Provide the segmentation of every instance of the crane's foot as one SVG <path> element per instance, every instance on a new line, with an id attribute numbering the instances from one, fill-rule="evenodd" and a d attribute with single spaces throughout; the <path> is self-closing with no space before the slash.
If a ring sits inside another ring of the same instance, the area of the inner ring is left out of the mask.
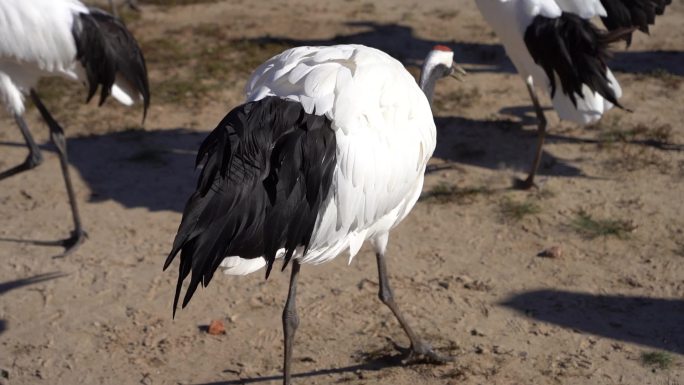
<path id="1" fill-rule="evenodd" d="M 513 188 L 519 190 L 529 190 L 533 188 L 538 189 L 539 189 L 539 186 L 535 183 L 533 178 L 528 177 L 524 180 L 518 179 L 519 178 L 514 178 L 513 183 Z"/>
<path id="2" fill-rule="evenodd" d="M 22 165 L 26 170 L 34 168 L 43 163 L 44 159 L 41 152 L 36 151 L 29 154 L 26 159 Z"/>
<path id="3" fill-rule="evenodd" d="M 418 364 L 422 364 L 443 365 L 456 360 L 451 356 L 442 355 L 434 351 L 430 345 L 422 341 L 417 344 L 412 346 L 405 352 L 405 356 L 401 361 L 403 365 Z"/>
<path id="4" fill-rule="evenodd" d="M 53 258 L 62 258 L 67 256 L 71 254 L 80 247 L 87 237 L 87 233 L 82 230 L 76 230 L 72 232 L 70 237 L 62 240 L 56 241 L 53 244 L 56 246 L 60 246 L 65 248 L 64 252 L 60 254 L 53 256 Z"/>
<path id="5" fill-rule="evenodd" d="M 28 155 L 24 162 L 10 169 L 0 172 L 0 180 L 4 179 L 22 172 L 27 171 L 34 168 L 43 163 L 43 157 L 40 152 L 36 152 Z"/>

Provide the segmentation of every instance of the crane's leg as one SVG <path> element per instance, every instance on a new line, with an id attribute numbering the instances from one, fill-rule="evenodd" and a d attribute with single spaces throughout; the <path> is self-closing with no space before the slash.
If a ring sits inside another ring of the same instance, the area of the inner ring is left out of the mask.
<path id="1" fill-rule="evenodd" d="M 137 0 L 124 0 L 125 4 L 131 9 L 135 11 L 140 12 L 140 8 L 137 2 Z M 117 7 L 114 1 L 112 0 L 108 0 L 112 15 L 114 15 L 116 18 L 120 18 Z"/>
<path id="2" fill-rule="evenodd" d="M 547 122 L 542 108 L 540 104 L 533 84 L 530 77 L 526 82 L 529 94 L 534 106 L 538 122 L 538 138 L 535 156 L 531 166 L 531 169 L 527 178 L 523 181 L 519 181 L 516 183 L 516 187 L 522 189 L 529 189 L 534 186 L 534 178 L 540 164 L 546 132 Z"/>
<path id="3" fill-rule="evenodd" d="M 31 96 L 34 103 L 40 112 L 43 118 L 49 127 L 51 140 L 57 148 L 61 167 L 71 208 L 74 225 L 74 229 L 69 238 L 53 243 L 54 245 L 58 245 L 64 247 L 66 251 L 55 257 L 63 257 L 71 253 L 79 247 L 85 239 L 86 235 L 82 228 L 81 222 L 73 187 L 69 173 L 68 166 L 66 142 L 64 136 L 64 132 L 61 127 L 51 115 L 42 102 L 35 90 L 31 90 Z"/>
<path id="4" fill-rule="evenodd" d="M 140 8 L 137 2 L 137 0 L 127 0 L 126 2 L 127 4 L 132 10 L 140 12 Z"/>
<path id="5" fill-rule="evenodd" d="M 379 297 L 381 301 L 389 307 L 406 333 L 411 343 L 410 353 L 407 361 L 425 361 L 433 363 L 442 364 L 452 360 L 452 358 L 443 356 L 435 352 L 430 345 L 418 337 L 405 319 L 395 302 L 392 290 L 389 283 L 385 259 L 383 253 L 376 253 L 377 262 L 379 277 Z"/>
<path id="6" fill-rule="evenodd" d="M 282 315 L 282 319 L 284 334 L 284 374 L 283 385 L 290 385 L 291 377 L 291 364 L 294 338 L 296 330 L 299 324 L 299 318 L 296 309 L 296 303 L 295 299 L 296 295 L 297 280 L 300 268 L 300 264 L 297 260 L 293 260 L 288 296 L 286 302 Z"/>
<path id="7" fill-rule="evenodd" d="M 119 18 L 118 12 L 113 0 L 108 0 L 110 9 L 112 14 L 113 15 L 117 18 Z"/>
<path id="8" fill-rule="evenodd" d="M 23 137 L 29 150 L 29 154 L 24 162 L 21 164 L 4 171 L 0 173 L 0 180 L 4 179 L 17 174 L 21 172 L 29 170 L 39 165 L 44 161 L 40 150 L 33 138 L 22 116 L 15 114 L 15 120 L 21 131 Z"/>

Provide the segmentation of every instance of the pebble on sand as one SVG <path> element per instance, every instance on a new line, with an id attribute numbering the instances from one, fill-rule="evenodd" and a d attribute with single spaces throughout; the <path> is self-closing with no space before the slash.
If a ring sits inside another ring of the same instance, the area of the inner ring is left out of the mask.
<path id="1" fill-rule="evenodd" d="M 208 334 L 213 335 L 218 335 L 225 334 L 225 328 L 224 323 L 220 320 L 212 320 L 209 325 L 207 330 Z"/>
<path id="2" fill-rule="evenodd" d="M 562 249 L 558 246 L 553 246 L 541 251 L 538 255 L 539 257 L 554 258 L 554 259 L 562 257 Z"/>

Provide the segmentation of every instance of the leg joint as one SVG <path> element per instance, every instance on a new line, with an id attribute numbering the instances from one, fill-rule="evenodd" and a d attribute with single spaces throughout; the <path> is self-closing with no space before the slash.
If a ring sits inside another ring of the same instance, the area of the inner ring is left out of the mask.
<path id="1" fill-rule="evenodd" d="M 289 328 L 296 329 L 299 325 L 299 321 L 300 323 L 299 317 L 296 311 L 287 309 L 285 309 L 282 314 L 282 318 L 283 324 L 287 330 Z"/>
<path id="2" fill-rule="evenodd" d="M 380 283 L 380 288 L 378 294 L 379 299 L 385 304 L 388 304 L 393 301 L 393 294 L 391 288 L 384 283 Z"/>

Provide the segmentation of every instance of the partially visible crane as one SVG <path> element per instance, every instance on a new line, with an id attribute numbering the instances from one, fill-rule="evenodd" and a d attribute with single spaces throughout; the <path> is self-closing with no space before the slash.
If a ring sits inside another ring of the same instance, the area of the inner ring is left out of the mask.
<path id="1" fill-rule="evenodd" d="M 19 127 L 29 150 L 29 155 L 22 164 L 0 173 L 0 180 L 37 166 L 44 160 L 23 118 L 25 108 L 24 97 L 29 95 L 49 127 L 51 139 L 57 148 L 74 221 L 74 228 L 69 238 L 52 243 L 40 242 L 62 246 L 66 249 L 61 256 L 71 253 L 81 244 L 85 237 L 68 169 L 66 142 L 63 130 L 46 108 L 34 88 L 41 77 L 59 76 L 86 84 L 88 91 L 88 102 L 100 88 L 100 106 L 110 94 L 117 100 L 127 106 L 142 101 L 144 108 L 143 121 L 148 108 L 150 97 L 146 65 L 138 43 L 122 23 L 111 15 L 103 11 L 87 7 L 78 0 L 1 0 L 0 8 L 0 98 Z"/>
<path id="2" fill-rule="evenodd" d="M 623 39 L 630 45 L 633 30 L 638 29 L 647 33 L 656 16 L 662 14 L 671 0 L 476 0 L 477 5 L 485 19 L 496 32 L 513 64 L 526 83 L 538 119 L 538 141 L 535 154 L 528 177 L 517 186 L 526 190 L 534 185 L 534 178 L 540 164 L 547 123 L 535 89 L 540 88 L 551 96 L 553 106 L 561 119 L 583 124 L 589 124 L 598 121 L 606 111 L 615 106 L 622 108 L 618 100 L 622 94 L 620 85 L 606 64 L 609 54 L 609 45 Z M 608 31 L 602 30 L 592 24 L 592 17 L 601 17 Z"/>
<path id="3" fill-rule="evenodd" d="M 123 0 L 123 4 L 127 5 L 130 9 L 137 11 L 140 11 L 137 0 Z M 110 9 L 113 15 L 118 18 L 119 16 L 117 7 L 114 1 L 115 0 L 108 0 Z"/>

